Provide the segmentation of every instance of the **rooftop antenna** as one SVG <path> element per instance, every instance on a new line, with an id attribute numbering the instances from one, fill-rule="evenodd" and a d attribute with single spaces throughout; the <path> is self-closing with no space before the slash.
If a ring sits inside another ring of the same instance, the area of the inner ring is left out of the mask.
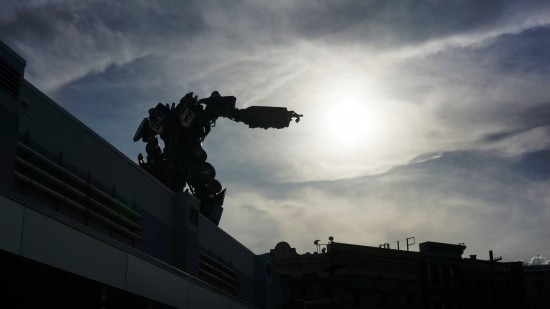
<path id="1" fill-rule="evenodd" d="M 415 237 L 408 237 L 410 238 L 406 238 L 406 243 L 407 251 L 409 251 L 409 248 L 410 246 L 415 244 Z M 412 242 L 409 242 L 409 240 L 412 240 Z"/>
<path id="2" fill-rule="evenodd" d="M 493 256 L 493 251 L 491 250 L 489 250 L 489 255 L 491 263 L 492 262 L 497 262 L 503 259 L 501 258 L 503 257 L 499 257 L 495 258 Z"/>
<path id="3" fill-rule="evenodd" d="M 317 247 L 316 252 L 319 253 L 320 246 L 319 242 L 321 241 L 319 240 L 315 240 L 314 243 L 316 246 Z"/>
<path id="4" fill-rule="evenodd" d="M 414 245 L 416 242 L 416 241 L 415 237 L 409 237 L 404 240 L 398 240 L 396 241 L 397 249 L 398 250 L 400 250 L 400 243 L 403 241 L 407 242 L 406 243 L 407 251 L 409 251 L 410 246 Z M 390 249 L 390 244 L 388 243 L 381 243 L 379 246 L 379 248 Z"/>
<path id="5" fill-rule="evenodd" d="M 327 239 L 329 239 L 329 243 L 321 243 L 320 244 L 321 240 L 315 240 L 314 243 L 317 247 L 317 253 L 322 252 L 320 253 L 324 253 L 327 251 L 327 247 L 328 245 L 333 243 L 334 238 L 335 237 L 331 236 Z"/>

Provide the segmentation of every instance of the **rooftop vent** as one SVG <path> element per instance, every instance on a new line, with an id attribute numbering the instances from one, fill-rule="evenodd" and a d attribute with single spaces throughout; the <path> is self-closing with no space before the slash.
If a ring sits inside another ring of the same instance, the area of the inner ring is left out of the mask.
<path id="1" fill-rule="evenodd" d="M 6 92 L 7 94 L 17 100 L 19 94 L 19 90 L 21 77 L 21 74 L 7 62 L 4 59 L 0 58 L 0 88 Z"/>

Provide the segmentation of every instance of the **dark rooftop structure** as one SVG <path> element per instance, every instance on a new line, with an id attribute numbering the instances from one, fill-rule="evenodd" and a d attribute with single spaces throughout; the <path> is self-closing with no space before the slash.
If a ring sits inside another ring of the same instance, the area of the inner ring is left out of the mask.
<path id="1" fill-rule="evenodd" d="M 525 308 L 522 267 L 520 262 L 505 263 L 499 262 L 495 259 L 485 260 L 461 257 L 466 247 L 464 244 L 450 244 L 435 242 L 419 243 L 420 252 L 391 249 L 387 247 L 374 247 L 340 243 L 332 241 L 326 244 L 326 251 L 300 254 L 286 242 L 279 242 L 271 252 L 279 278 L 281 291 L 281 308 L 467 308 L 485 307 L 490 308 Z"/>
<path id="2" fill-rule="evenodd" d="M 459 245 L 427 241 L 429 242 L 424 242 L 419 244 L 419 251 L 429 255 L 444 257 L 455 258 L 461 258 L 462 255 L 466 247 L 464 244 L 457 244 Z"/>
<path id="3" fill-rule="evenodd" d="M 544 264 L 540 265 L 534 265 L 524 266 L 524 276 L 526 293 L 528 301 L 528 308 L 547 308 L 550 304 L 550 264 Z"/>

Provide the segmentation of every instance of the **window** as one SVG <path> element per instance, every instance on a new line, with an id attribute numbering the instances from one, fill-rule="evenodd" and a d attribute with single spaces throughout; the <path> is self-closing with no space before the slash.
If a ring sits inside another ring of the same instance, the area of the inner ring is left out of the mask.
<path id="1" fill-rule="evenodd" d="M 286 300 L 290 300 L 291 298 L 291 288 L 290 283 L 291 285 L 291 279 L 289 275 L 281 275 L 280 278 L 281 299 L 284 301 Z"/>
<path id="2" fill-rule="evenodd" d="M 317 274 L 305 274 L 304 277 L 304 299 L 307 300 L 312 300 L 319 299 L 319 279 Z"/>

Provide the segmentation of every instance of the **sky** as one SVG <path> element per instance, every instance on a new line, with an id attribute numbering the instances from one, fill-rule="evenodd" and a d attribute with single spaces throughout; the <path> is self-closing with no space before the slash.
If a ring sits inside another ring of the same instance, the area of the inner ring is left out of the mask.
<path id="1" fill-rule="evenodd" d="M 550 257 L 550 76 L 550 5 L 545 1 L 479 1 L 475 0 L 425 1 L 232 0 L 170 1 L 102 1 L 35 0 L 29 1 L 2 1 L 0 12 L 0 38 L 28 61 L 24 77 L 134 161 L 145 145 L 131 140 L 142 118 L 159 102 L 176 102 L 189 91 L 206 98 L 214 90 L 237 97 L 237 106 L 283 106 L 305 116 L 284 130 L 250 129 L 245 125 L 220 118 L 203 145 L 222 185 L 228 189 L 220 226 L 257 254 L 264 253 L 284 239 L 301 253 L 315 251 L 315 239 L 374 246 L 387 242 L 393 248 L 410 236 L 416 239 L 415 251 L 419 242 L 466 243 L 466 252 L 487 260 L 489 249 L 506 261 Z"/>

